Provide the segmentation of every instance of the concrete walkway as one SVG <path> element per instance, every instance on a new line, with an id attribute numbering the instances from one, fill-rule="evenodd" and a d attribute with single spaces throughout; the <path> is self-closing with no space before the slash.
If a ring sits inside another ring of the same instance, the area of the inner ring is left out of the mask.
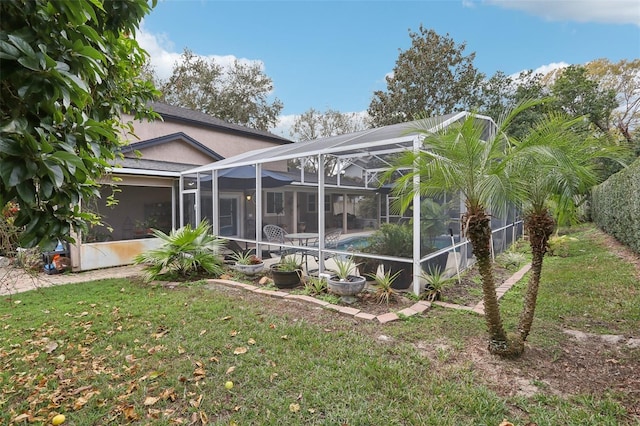
<path id="1" fill-rule="evenodd" d="M 75 273 L 68 273 L 49 275 L 42 272 L 30 274 L 19 268 L 15 268 L 10 266 L 0 268 L 0 295 L 9 295 L 31 290 L 58 285 L 83 282 L 113 278 L 123 278 L 136 276 L 141 274 L 142 269 L 142 265 L 133 265 L 129 266 L 117 267 Z"/>

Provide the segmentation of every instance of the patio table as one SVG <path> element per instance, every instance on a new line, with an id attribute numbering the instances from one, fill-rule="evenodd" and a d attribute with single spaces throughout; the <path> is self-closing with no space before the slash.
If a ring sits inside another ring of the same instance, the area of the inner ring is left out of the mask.
<path id="1" fill-rule="evenodd" d="M 293 233 L 285 234 L 285 239 L 286 239 L 300 246 L 304 246 L 308 247 L 311 243 L 315 242 L 317 246 L 317 242 L 320 234 L 316 233 L 300 232 L 302 233 Z M 305 263 L 306 270 L 308 271 L 308 254 L 306 250 L 300 250 L 304 259 Z"/>

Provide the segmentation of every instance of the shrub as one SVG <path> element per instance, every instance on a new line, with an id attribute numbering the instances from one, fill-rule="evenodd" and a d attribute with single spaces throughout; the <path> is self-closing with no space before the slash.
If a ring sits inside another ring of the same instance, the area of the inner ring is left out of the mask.
<path id="1" fill-rule="evenodd" d="M 152 234 L 163 241 L 162 247 L 147 251 L 135 257 L 134 263 L 145 265 L 145 280 L 150 281 L 156 279 L 162 274 L 177 275 L 186 278 L 205 273 L 215 277 L 221 276 L 223 269 L 223 261 L 218 253 L 225 242 L 210 233 L 210 227 L 207 222 L 203 221 L 195 228 L 187 225 L 168 234 L 156 229 L 152 230 Z"/>
<path id="2" fill-rule="evenodd" d="M 591 212 L 593 221 L 604 231 L 613 236 L 636 252 L 640 254 L 640 196 L 640 159 L 637 159 L 630 167 L 615 174 L 592 190 L 592 208 Z"/>

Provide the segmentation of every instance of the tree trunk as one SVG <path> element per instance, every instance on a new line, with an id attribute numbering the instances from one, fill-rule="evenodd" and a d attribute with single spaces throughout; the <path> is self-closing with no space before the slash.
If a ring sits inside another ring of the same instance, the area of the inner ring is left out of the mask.
<path id="1" fill-rule="evenodd" d="M 522 342 L 526 341 L 531 329 L 534 317 L 541 274 L 544 256 L 548 248 L 548 241 L 554 230 L 555 224 L 553 219 L 545 208 L 544 211 L 527 215 L 525 219 L 525 227 L 529 236 L 530 243 L 532 254 L 531 273 L 525 293 L 523 310 L 520 317 L 518 328 Z"/>
<path id="2" fill-rule="evenodd" d="M 493 274 L 490 245 L 491 243 L 491 235 L 490 218 L 484 211 L 480 211 L 473 214 L 469 212 L 464 215 L 463 219 L 466 226 L 466 231 L 476 257 L 479 271 L 482 281 L 483 295 L 485 318 L 490 337 L 489 350 L 492 354 L 501 354 L 508 350 L 508 344 L 501 318 L 497 296 L 495 289 L 495 280 Z"/>

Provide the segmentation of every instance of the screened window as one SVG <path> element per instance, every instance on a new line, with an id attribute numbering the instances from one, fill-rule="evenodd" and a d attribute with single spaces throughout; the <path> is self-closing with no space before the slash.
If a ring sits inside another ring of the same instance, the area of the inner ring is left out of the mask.
<path id="1" fill-rule="evenodd" d="M 266 215 L 275 215 L 282 214 L 284 210 L 284 192 L 266 192 Z"/>

